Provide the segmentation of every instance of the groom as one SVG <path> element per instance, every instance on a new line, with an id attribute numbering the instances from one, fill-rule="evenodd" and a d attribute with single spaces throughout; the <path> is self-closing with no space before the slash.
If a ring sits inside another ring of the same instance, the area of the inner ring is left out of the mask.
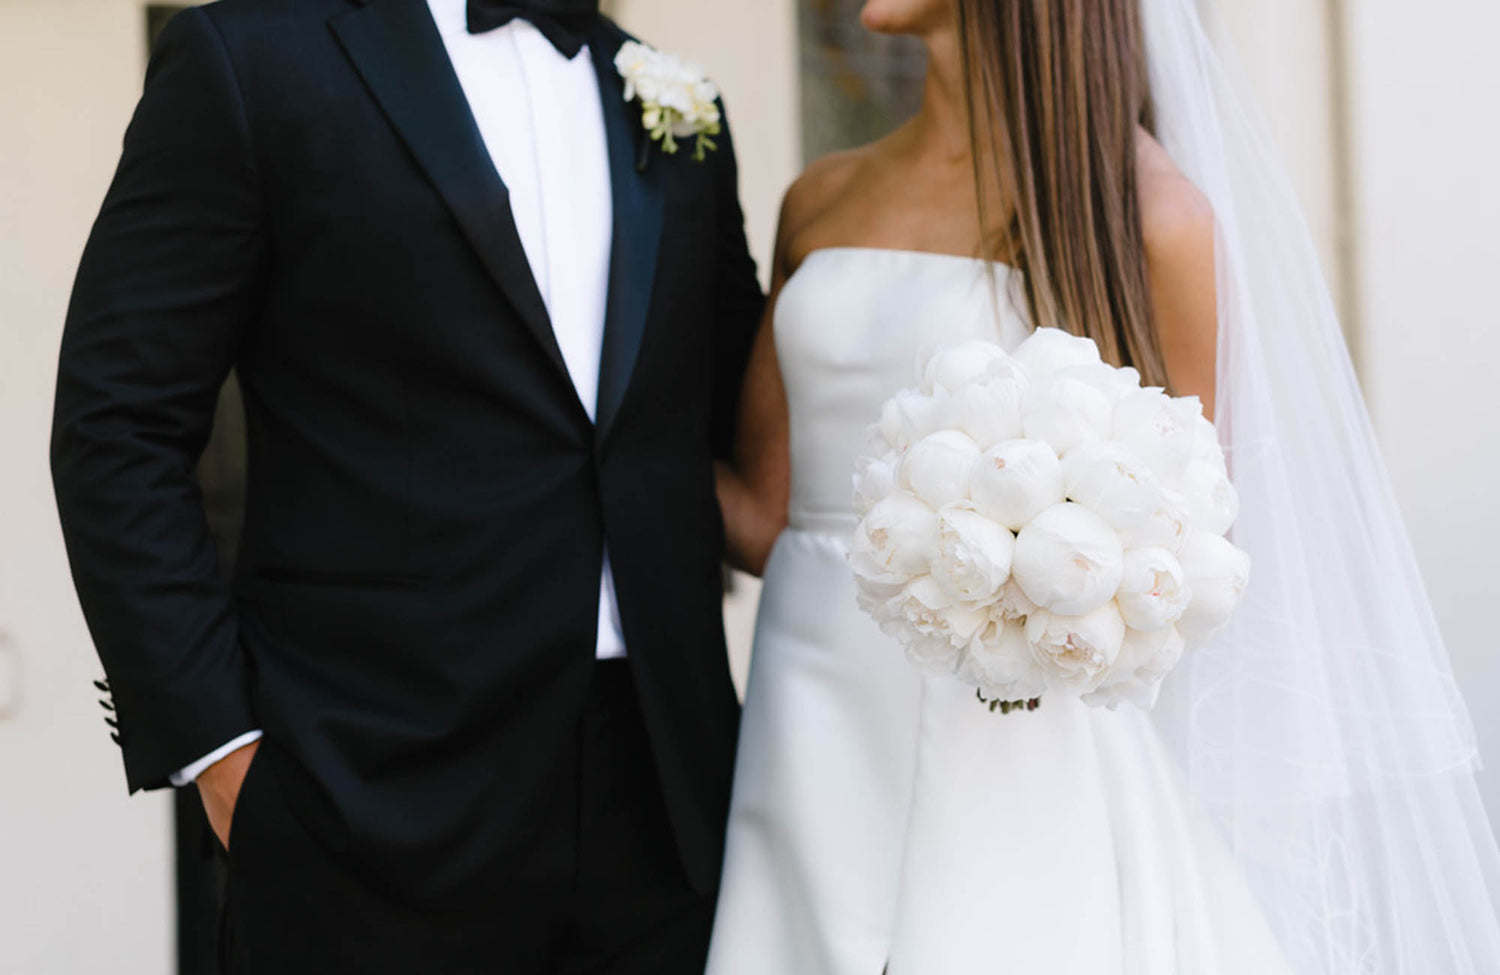
<path id="1" fill-rule="evenodd" d="M 226 0 L 181 13 L 164 32 L 115 177 L 81 264 L 62 345 L 52 454 L 57 494 L 78 591 L 109 680 L 102 685 L 132 791 L 196 782 L 229 861 L 223 949 L 228 970 L 259 973 L 694 973 L 701 972 L 714 901 L 737 723 L 720 618 L 722 537 L 711 463 L 728 450 L 740 377 L 764 300 L 746 246 L 729 135 L 701 161 L 653 142 L 612 61 L 626 37 L 583 0 Z M 248 499 L 237 574 L 222 584 L 194 475 L 222 381 L 233 367 L 244 391 L 249 440 Z"/>

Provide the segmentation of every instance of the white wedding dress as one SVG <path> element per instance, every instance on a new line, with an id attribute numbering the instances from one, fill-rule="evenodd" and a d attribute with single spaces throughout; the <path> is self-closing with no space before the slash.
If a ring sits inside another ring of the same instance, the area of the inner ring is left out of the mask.
<path id="1" fill-rule="evenodd" d="M 973 259 L 908 251 L 838 248 L 812 252 L 781 292 L 773 323 L 790 416 L 791 494 L 789 521 L 767 564 L 742 730 L 721 895 L 708 975 L 881 975 L 1053 975 L 1281 975 L 1287 968 L 1230 856 L 1210 827 L 1190 810 L 1182 782 L 1147 715 L 1131 708 L 1109 713 L 1050 698 L 1035 712 L 993 715 L 957 680 L 924 677 L 857 607 L 846 547 L 854 525 L 851 476 L 884 400 L 914 380 L 918 356 L 935 345 L 977 337 L 1014 347 L 1030 330 L 1011 295 L 1013 273 Z"/>

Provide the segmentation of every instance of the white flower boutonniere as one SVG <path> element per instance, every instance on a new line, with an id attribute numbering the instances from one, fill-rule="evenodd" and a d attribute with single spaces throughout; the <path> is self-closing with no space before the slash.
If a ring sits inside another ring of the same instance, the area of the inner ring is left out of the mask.
<path id="1" fill-rule="evenodd" d="M 663 151 L 676 154 L 681 139 L 695 139 L 693 159 L 703 162 L 708 152 L 717 148 L 713 138 L 721 132 L 721 115 L 717 102 L 719 90 L 698 65 L 628 40 L 618 52 L 614 63 L 625 83 L 624 97 L 627 102 L 639 100 L 642 114 L 642 123 L 653 141 L 659 142 Z"/>

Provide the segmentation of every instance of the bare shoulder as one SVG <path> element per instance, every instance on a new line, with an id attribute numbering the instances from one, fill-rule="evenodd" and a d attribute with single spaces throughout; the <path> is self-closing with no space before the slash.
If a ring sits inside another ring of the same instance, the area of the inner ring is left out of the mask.
<path id="1" fill-rule="evenodd" d="M 1137 174 L 1143 241 L 1150 264 L 1156 269 L 1200 265 L 1205 261 L 1212 265 L 1214 242 L 1215 215 L 1209 199 L 1181 171 L 1162 146 L 1147 133 L 1139 130 L 1136 145 Z"/>
<path id="2" fill-rule="evenodd" d="M 811 163 L 793 183 L 786 193 L 781 207 L 778 253 L 784 269 L 789 272 L 795 268 L 810 249 L 814 249 L 819 226 L 838 210 L 872 149 L 866 146 L 829 154 Z"/>
<path id="3" fill-rule="evenodd" d="M 809 164 L 788 190 L 784 207 L 784 212 L 796 215 L 818 210 L 846 186 L 869 151 L 868 146 L 831 153 Z"/>

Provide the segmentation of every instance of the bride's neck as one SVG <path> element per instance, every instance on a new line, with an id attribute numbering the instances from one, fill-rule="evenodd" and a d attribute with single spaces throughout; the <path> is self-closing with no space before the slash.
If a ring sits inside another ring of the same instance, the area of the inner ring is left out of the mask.
<path id="1" fill-rule="evenodd" d="M 927 54 L 927 69 L 921 107 L 909 126 L 913 150 L 921 155 L 953 164 L 967 166 L 971 157 L 970 127 L 962 74 L 962 59 L 957 30 L 945 28 L 924 38 Z"/>

